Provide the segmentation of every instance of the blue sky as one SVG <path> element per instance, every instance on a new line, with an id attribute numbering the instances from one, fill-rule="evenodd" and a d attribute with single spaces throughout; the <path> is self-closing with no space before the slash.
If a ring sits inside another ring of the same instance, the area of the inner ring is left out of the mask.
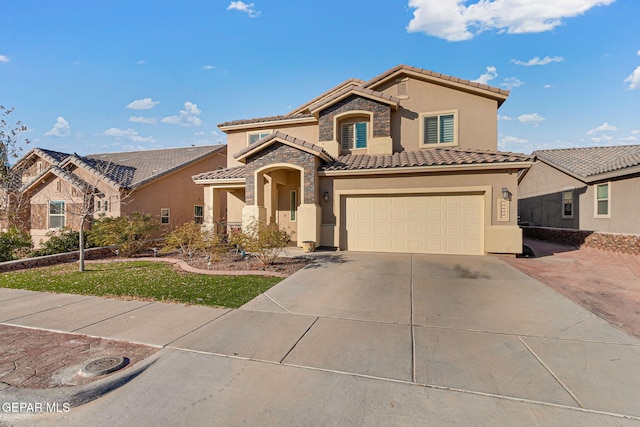
<path id="1" fill-rule="evenodd" d="M 401 63 L 512 90 L 510 97 L 499 110 L 499 149 L 528 153 L 537 149 L 639 143 L 640 133 L 640 2 L 634 0 L 405 0 L 300 1 L 132 0 L 100 2 L 81 0 L 22 0 L 4 3 L 0 25 L 0 106 L 15 107 L 12 119 L 26 123 L 32 146 L 82 154 L 209 144 L 226 141 L 216 125 L 224 121 L 283 114 L 352 76 L 367 80 Z"/>

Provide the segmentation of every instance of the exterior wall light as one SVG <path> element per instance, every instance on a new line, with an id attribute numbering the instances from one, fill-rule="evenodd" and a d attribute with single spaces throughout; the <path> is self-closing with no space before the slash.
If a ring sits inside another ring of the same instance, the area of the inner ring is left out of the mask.
<path id="1" fill-rule="evenodd" d="M 507 200 L 511 200 L 512 193 L 507 189 L 509 188 L 503 187 L 502 189 L 502 193 L 503 199 Z"/>
<path id="2" fill-rule="evenodd" d="M 328 202 L 329 200 L 329 192 L 325 191 L 323 194 L 323 198 L 325 202 Z"/>

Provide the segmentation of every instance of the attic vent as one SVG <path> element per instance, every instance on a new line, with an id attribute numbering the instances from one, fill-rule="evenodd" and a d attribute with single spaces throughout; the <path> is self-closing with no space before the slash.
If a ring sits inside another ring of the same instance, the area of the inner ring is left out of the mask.
<path id="1" fill-rule="evenodd" d="M 408 87 L 407 89 L 408 83 L 408 79 L 405 79 L 398 81 L 397 88 L 397 96 L 400 97 L 404 97 L 404 98 L 408 97 Z"/>

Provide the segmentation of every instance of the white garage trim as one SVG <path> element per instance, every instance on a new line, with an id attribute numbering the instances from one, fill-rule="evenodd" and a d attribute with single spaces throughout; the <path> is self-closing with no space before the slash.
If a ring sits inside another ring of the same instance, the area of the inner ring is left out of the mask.
<path id="1" fill-rule="evenodd" d="M 346 220 L 346 210 L 347 198 L 351 199 L 355 196 L 362 197 L 380 197 L 385 200 L 385 196 L 399 196 L 400 198 L 408 196 L 443 196 L 448 195 L 463 196 L 472 195 L 478 198 L 482 201 L 482 216 L 480 230 L 481 235 L 479 245 L 474 246 L 473 253 L 480 254 L 485 254 L 484 241 L 484 232 L 490 226 L 491 218 L 491 214 L 492 186 L 477 186 L 475 187 L 459 187 L 396 189 L 369 189 L 347 190 L 336 190 L 334 200 L 334 212 L 340 213 L 336 217 L 335 237 L 334 241 L 339 242 L 340 249 L 347 249 Z M 415 252 L 432 252 L 417 244 Z M 446 249 L 433 248 L 433 253 L 448 253 Z M 398 250 L 406 252 L 411 251 L 410 245 Z"/>

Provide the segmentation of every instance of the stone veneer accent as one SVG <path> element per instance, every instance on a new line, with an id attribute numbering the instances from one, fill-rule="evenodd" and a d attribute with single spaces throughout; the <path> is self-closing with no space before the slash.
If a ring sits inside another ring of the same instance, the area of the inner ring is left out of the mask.
<path id="1" fill-rule="evenodd" d="M 352 95 L 320 112 L 319 121 L 319 141 L 330 141 L 334 140 L 334 118 L 336 115 L 351 111 L 360 110 L 368 111 L 373 113 L 373 137 L 386 137 L 390 136 L 391 124 L 391 111 L 388 105 L 359 96 Z"/>
<path id="2" fill-rule="evenodd" d="M 28 258 L 4 262 L 0 263 L 0 273 L 11 271 L 40 267 L 58 264 L 78 261 L 79 257 L 79 251 L 50 255 L 40 257 Z M 99 259 L 111 257 L 114 255 L 114 248 L 110 247 L 104 247 L 100 248 L 93 248 L 85 249 L 85 260 Z"/>
<path id="3" fill-rule="evenodd" d="M 640 235 L 608 233 L 569 229 L 541 227 L 522 227 L 524 237 L 529 238 L 548 241 L 571 246 L 580 247 L 588 247 L 602 250 L 636 255 L 640 255 Z"/>
<path id="4" fill-rule="evenodd" d="M 286 163 L 298 166 L 304 168 L 304 176 L 303 203 L 308 204 L 316 204 L 315 200 L 317 175 L 317 170 L 319 163 L 315 155 L 306 152 L 292 147 L 288 145 L 277 142 L 247 158 L 245 170 L 245 205 L 255 205 L 254 182 L 254 172 L 259 169 L 275 163 Z"/>

